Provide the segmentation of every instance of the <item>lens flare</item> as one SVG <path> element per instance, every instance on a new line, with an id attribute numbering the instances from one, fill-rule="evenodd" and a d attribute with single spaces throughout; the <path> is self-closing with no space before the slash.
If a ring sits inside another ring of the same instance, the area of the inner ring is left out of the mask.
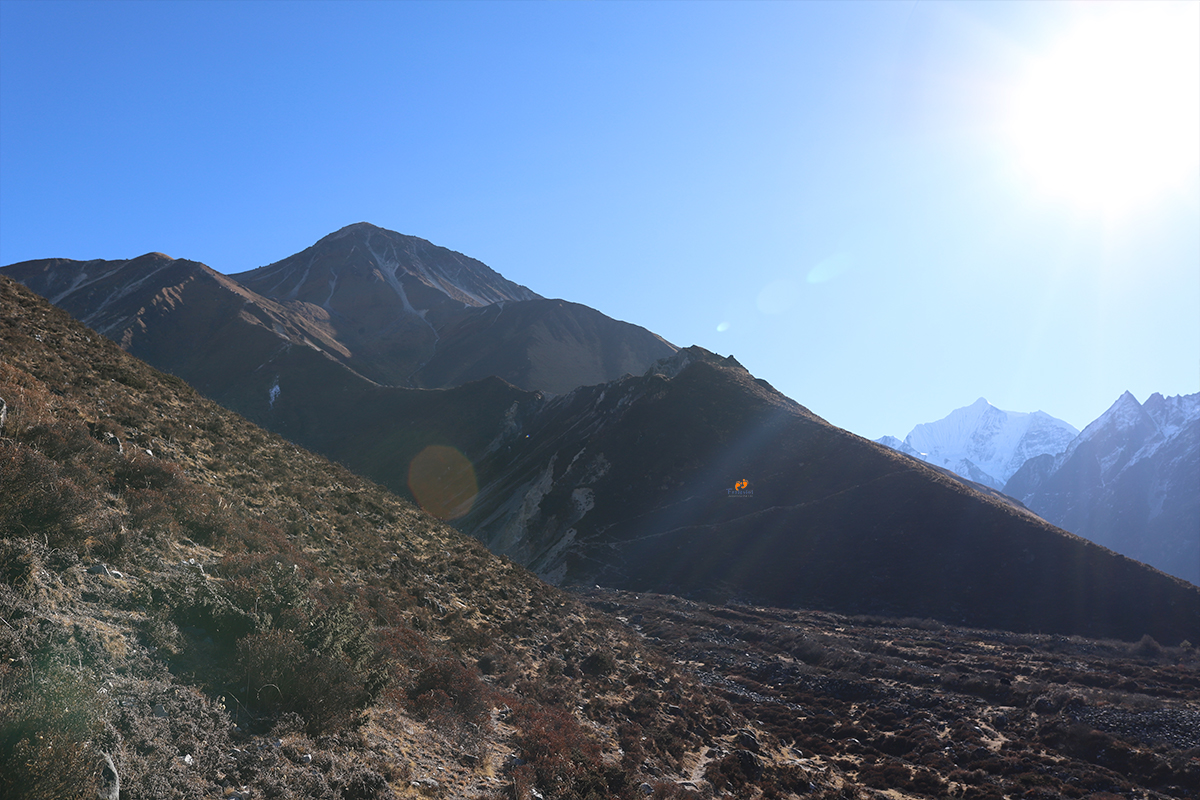
<path id="1" fill-rule="evenodd" d="M 427 512 L 441 519 L 448 520 L 463 516 L 470 511 L 478 492 L 477 480 L 472 463 L 463 454 L 453 447 L 432 444 L 423 450 L 411 461 L 408 473 L 408 486 L 419 505 Z"/>
<path id="2" fill-rule="evenodd" d="M 844 252 L 838 252 L 815 265 L 807 274 L 806 279 L 809 284 L 819 284 L 829 282 L 849 270 L 852 265 L 850 255 Z"/>

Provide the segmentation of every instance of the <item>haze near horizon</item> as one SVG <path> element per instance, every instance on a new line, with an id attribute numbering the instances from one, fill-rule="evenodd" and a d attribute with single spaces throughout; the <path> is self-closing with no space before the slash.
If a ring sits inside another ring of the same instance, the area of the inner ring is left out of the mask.
<path id="1" fill-rule="evenodd" d="M 904 434 L 982 396 L 1006 411 L 1044 411 L 1082 429 L 1128 389 L 1138 398 L 1200 392 L 1200 3 L 590 3 L 66 3 L 7 0 L 0 4 L 0 264 L 47 257 L 120 259 L 158 250 L 233 274 L 283 259 L 347 224 L 363 220 L 465 253 L 544 296 L 564 298 L 647 328 L 680 346 L 695 344 L 728 355 L 832 423 L 870 438 Z"/>

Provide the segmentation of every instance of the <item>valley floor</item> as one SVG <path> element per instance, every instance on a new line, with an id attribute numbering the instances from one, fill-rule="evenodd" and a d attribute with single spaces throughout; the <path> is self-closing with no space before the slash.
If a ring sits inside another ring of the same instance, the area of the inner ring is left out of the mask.
<path id="1" fill-rule="evenodd" d="M 927 620 L 895 620 L 733 605 L 708 605 L 674 597 L 593 589 L 580 593 L 591 606 L 611 613 L 706 684 L 719 690 L 736 710 L 787 744 L 807 770 L 837 772 L 880 797 L 1043 798 L 1191 798 L 1200 796 L 1200 648 L 1165 648 L 1148 638 L 1136 643 L 958 628 Z"/>

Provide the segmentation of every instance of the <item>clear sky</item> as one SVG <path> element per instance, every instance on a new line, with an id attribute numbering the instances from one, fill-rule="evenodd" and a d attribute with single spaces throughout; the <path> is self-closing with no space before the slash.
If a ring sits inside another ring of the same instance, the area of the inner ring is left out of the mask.
<path id="1" fill-rule="evenodd" d="M 870 438 L 906 432 L 983 396 L 1007 411 L 1043 410 L 1082 428 L 1128 389 L 1138 397 L 1200 392 L 1200 4 L 1024 2 L 540 2 L 536 3 L 0 2 L 0 264 L 45 257 L 122 259 L 157 250 L 232 273 L 274 262 L 351 222 L 366 221 L 464 252 L 545 296 L 562 297 L 651 329 L 670 341 L 735 355 L 752 372 L 835 424 Z"/>

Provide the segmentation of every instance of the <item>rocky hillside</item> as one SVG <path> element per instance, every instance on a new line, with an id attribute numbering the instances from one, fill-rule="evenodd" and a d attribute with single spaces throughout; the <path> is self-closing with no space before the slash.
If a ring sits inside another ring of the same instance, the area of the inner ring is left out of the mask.
<path id="1" fill-rule="evenodd" d="M 1193 647 L 1165 648 L 1149 637 L 1135 643 L 948 626 L 935 621 L 700 603 L 675 597 L 593 589 L 584 594 L 593 606 L 614 613 L 682 663 L 693 664 L 698 677 L 780 739 L 792 742 L 803 763 L 817 769 L 832 764 L 877 798 L 966 798 L 973 800 L 1145 797 L 1195 798 L 1200 781 L 1200 652 Z"/>
<path id="2" fill-rule="evenodd" d="M 730 790 L 743 797 L 855 793 L 837 770 L 813 770 L 620 625 L 387 492 L 205 400 L 179 379 L 157 372 L 7 279 L 0 278 L 0 775 L 0 796 L 11 798 L 116 797 L 127 798 L 293 797 L 356 800 L 397 797 L 682 797 Z M 757 743 L 753 752 L 738 743 L 745 734 Z"/>
<path id="3" fill-rule="evenodd" d="M 0 798 L 322 798 L 326 800 L 609 798 L 1004 798 L 1186 797 L 1196 784 L 1197 650 L 1189 643 L 1166 648 L 1147 635 L 1135 643 L 957 628 L 939 622 L 720 605 L 642 594 L 591 592 L 582 603 L 364 479 L 279 439 L 203 398 L 178 379 L 155 371 L 10 281 L 0 281 Z"/>

